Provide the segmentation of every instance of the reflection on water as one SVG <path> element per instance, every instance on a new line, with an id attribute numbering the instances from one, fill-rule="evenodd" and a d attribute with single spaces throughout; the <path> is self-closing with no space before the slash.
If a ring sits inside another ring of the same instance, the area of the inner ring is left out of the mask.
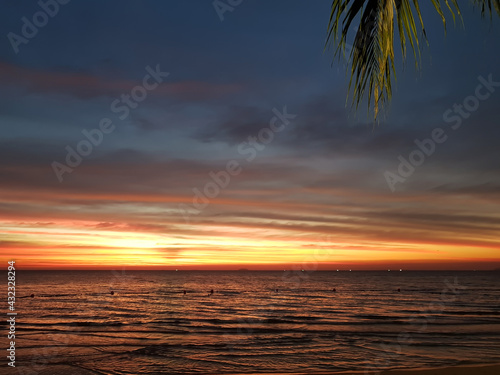
<path id="1" fill-rule="evenodd" d="M 83 271 L 47 272 L 24 271 L 17 274 L 17 297 L 35 293 L 35 298 L 20 298 L 17 302 L 17 365 L 43 363 L 72 365 L 106 374 L 200 373 L 347 370 L 371 368 L 437 366 L 450 364 L 496 362 L 500 361 L 500 275 L 492 272 L 307 272 L 295 278 L 282 272 L 241 271 L 237 272 L 138 272 Z"/>

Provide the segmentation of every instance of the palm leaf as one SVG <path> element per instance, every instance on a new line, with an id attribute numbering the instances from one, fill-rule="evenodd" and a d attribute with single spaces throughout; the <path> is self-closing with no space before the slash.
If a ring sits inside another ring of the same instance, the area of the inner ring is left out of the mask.
<path id="1" fill-rule="evenodd" d="M 416 67 L 418 70 L 420 59 L 420 51 L 419 32 L 427 43 L 426 34 L 418 0 L 362 0 L 333 0 L 327 34 L 326 46 L 331 45 L 335 47 L 334 57 L 345 56 L 348 33 L 355 19 L 360 19 L 356 31 L 352 49 L 348 58 L 351 65 L 350 69 L 349 92 L 353 91 L 352 104 L 356 110 L 366 93 L 369 111 L 373 100 L 373 114 L 376 121 L 380 111 L 391 98 L 392 94 L 392 78 L 395 74 L 394 63 L 394 24 L 397 23 L 403 59 L 406 60 L 407 44 L 407 39 L 413 52 Z M 491 10 L 492 3 L 496 10 L 500 9 L 500 0 L 471 0 L 481 4 L 482 12 L 486 9 Z M 443 0 L 452 15 L 455 22 L 455 11 L 461 19 L 461 14 L 456 0 Z M 446 19 L 441 6 L 441 0 L 431 0 L 435 9 L 442 19 L 443 25 L 446 31 Z M 414 21 L 417 16 L 418 22 Z"/>
<path id="2" fill-rule="evenodd" d="M 474 5 L 480 8 L 481 10 L 481 16 L 485 16 L 486 13 L 489 13 L 491 19 L 492 11 L 492 6 L 498 15 L 500 16 L 500 0 L 473 0 Z"/>

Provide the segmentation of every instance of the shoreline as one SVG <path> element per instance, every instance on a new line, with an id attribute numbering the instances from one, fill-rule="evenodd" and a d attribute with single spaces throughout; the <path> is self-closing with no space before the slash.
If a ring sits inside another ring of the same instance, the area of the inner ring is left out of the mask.
<path id="1" fill-rule="evenodd" d="M 495 375 L 500 373 L 500 362 L 493 364 L 478 364 L 451 366 L 430 368 L 398 369 L 383 370 L 379 372 L 365 372 L 364 370 L 356 371 L 344 371 L 334 372 L 330 371 L 318 372 L 302 372 L 258 373 L 217 373 L 217 375 L 359 375 L 363 374 L 382 375 Z M 97 372 L 80 367 L 63 364 L 59 365 L 53 364 L 52 365 L 42 366 L 35 373 L 38 375 L 65 375 L 69 374 L 80 375 L 101 375 L 105 373 Z M 23 372 L 23 367 L 27 374 L 35 374 L 31 371 L 30 366 L 16 366 L 18 371 Z M 167 371 L 165 374 L 171 373 Z"/>
<path id="2" fill-rule="evenodd" d="M 366 375 L 418 375 L 495 375 L 500 374 L 500 363 L 495 363 L 493 364 L 476 364 L 426 368 L 402 369 L 391 369 L 378 371 L 366 371 L 362 370 L 350 371 L 344 371 L 334 372 L 330 371 L 314 372 L 297 372 L 291 373 L 287 372 L 277 373 L 237 373 L 223 374 L 226 375 L 362 375 L 360 374 Z"/>

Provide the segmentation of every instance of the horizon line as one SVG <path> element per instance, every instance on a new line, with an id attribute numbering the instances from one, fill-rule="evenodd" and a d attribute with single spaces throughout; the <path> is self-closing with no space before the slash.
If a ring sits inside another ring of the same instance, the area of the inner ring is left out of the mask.
<path id="1" fill-rule="evenodd" d="M 220 272 L 245 272 L 249 271 L 256 272 L 285 272 L 289 271 L 296 272 L 306 272 L 310 273 L 317 272 L 397 272 L 431 272 L 454 271 L 458 271 L 462 272 L 466 271 L 475 272 L 485 272 L 500 271 L 500 268 L 484 269 L 405 269 L 322 269 L 318 270 L 276 269 L 170 269 L 132 268 L 123 267 L 119 268 L 92 268 L 87 269 L 75 268 L 27 268 L 21 269 L 17 268 L 16 271 L 95 271 L 115 271 L 119 270 L 124 271 L 124 270 L 133 271 L 151 271 L 186 272 L 199 271 L 206 272 L 204 271 L 213 272 L 213 271 Z"/>

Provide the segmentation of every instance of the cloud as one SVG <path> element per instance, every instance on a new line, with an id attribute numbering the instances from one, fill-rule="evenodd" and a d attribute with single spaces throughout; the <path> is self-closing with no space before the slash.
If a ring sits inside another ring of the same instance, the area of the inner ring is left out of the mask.
<path id="1" fill-rule="evenodd" d="M 102 96 L 118 97 L 122 94 L 128 94 L 136 85 L 142 85 L 142 78 L 147 74 L 146 69 L 141 77 L 136 79 L 116 78 L 112 79 L 107 76 L 99 76 L 82 73 L 53 71 L 21 67 L 16 65 L 0 62 L 0 83 L 7 86 L 20 87 L 31 93 L 49 93 L 70 95 L 82 99 L 89 99 Z M 172 100 L 191 101 L 207 101 L 236 93 L 242 90 L 242 86 L 238 84 L 222 84 L 203 81 L 172 81 L 169 76 L 166 81 L 153 91 L 153 95 L 165 97 Z"/>
<path id="2" fill-rule="evenodd" d="M 257 107 L 249 106 L 229 106 L 224 117 L 216 122 L 208 124 L 196 130 L 192 135 L 193 138 L 204 142 L 224 142 L 233 145 L 246 141 L 249 136 L 254 136 L 261 129 L 268 126 L 271 118 L 273 116 L 271 110 L 264 110 Z"/>
<path id="3" fill-rule="evenodd" d="M 154 248 L 155 251 L 160 253 L 163 258 L 170 259 L 172 260 L 181 258 L 182 254 L 186 249 L 179 247 L 165 247 L 163 248 Z"/>

